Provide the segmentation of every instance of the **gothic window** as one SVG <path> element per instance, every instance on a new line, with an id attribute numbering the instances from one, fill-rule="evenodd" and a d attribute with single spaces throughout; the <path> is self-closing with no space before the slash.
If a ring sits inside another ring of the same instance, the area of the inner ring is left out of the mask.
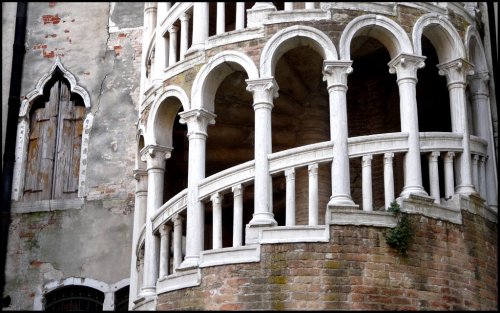
<path id="1" fill-rule="evenodd" d="M 24 189 L 24 199 L 28 201 L 40 200 L 77 198 L 83 123 L 85 112 L 84 102 L 80 96 L 70 92 L 69 84 L 57 70 L 51 80 L 45 86 L 43 95 L 34 100 L 30 113 L 30 129 Z"/>

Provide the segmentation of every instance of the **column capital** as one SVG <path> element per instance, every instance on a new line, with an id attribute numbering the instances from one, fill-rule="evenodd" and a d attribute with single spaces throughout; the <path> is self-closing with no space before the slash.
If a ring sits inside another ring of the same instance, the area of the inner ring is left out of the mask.
<path id="1" fill-rule="evenodd" d="M 481 72 L 483 73 L 476 73 L 472 75 L 469 76 L 468 79 L 470 91 L 473 96 L 476 95 L 481 95 L 488 96 L 489 94 L 489 73 L 485 72 Z"/>
<path id="2" fill-rule="evenodd" d="M 455 153 L 453 152 L 447 152 L 444 157 L 445 162 L 446 161 L 450 161 L 455 157 Z"/>
<path id="3" fill-rule="evenodd" d="M 182 222 L 184 221 L 184 217 L 178 213 L 174 215 L 172 219 L 174 223 L 174 227 L 178 226 L 182 226 Z"/>
<path id="4" fill-rule="evenodd" d="M 183 13 L 179 16 L 179 19 L 182 21 L 180 22 L 184 21 L 188 21 L 191 17 L 191 15 L 185 12 Z"/>
<path id="5" fill-rule="evenodd" d="M 221 194 L 217 192 L 218 193 L 213 194 L 210 198 L 210 199 L 213 203 L 220 204 L 223 198 L 223 196 Z"/>
<path id="6" fill-rule="evenodd" d="M 254 110 L 258 108 L 263 105 L 268 107 L 273 108 L 273 98 L 278 97 L 278 92 L 279 88 L 277 83 L 273 76 L 269 78 L 249 79 L 245 80 L 247 84 L 246 90 L 252 93 L 253 97 L 253 102 Z"/>
<path id="7" fill-rule="evenodd" d="M 162 237 L 167 235 L 171 232 L 172 228 L 172 226 L 168 224 L 163 224 L 163 225 L 159 227 L 159 232 Z"/>
<path id="8" fill-rule="evenodd" d="M 317 174 L 318 170 L 318 164 L 316 163 L 312 163 L 314 164 L 309 164 L 308 167 L 308 172 L 311 174 Z"/>
<path id="9" fill-rule="evenodd" d="M 235 196 L 239 196 L 243 194 L 243 188 L 242 184 L 238 184 L 238 185 L 233 186 L 231 189 L 234 195 Z"/>
<path id="10" fill-rule="evenodd" d="M 177 32 L 179 29 L 180 28 L 174 25 L 171 25 L 168 29 L 169 34 L 176 33 L 177 33 Z"/>
<path id="11" fill-rule="evenodd" d="M 472 161 L 474 162 L 478 162 L 481 156 L 477 154 L 474 154 L 472 157 Z"/>
<path id="12" fill-rule="evenodd" d="M 403 53 L 401 53 L 393 59 L 388 63 L 389 69 L 390 74 L 397 74 L 397 80 L 406 79 L 412 79 L 417 80 L 417 70 L 425 67 L 425 62 L 426 56 L 421 56 Z"/>
<path id="13" fill-rule="evenodd" d="M 388 152 L 390 153 L 384 153 L 384 161 L 387 162 L 392 162 L 393 157 L 394 159 L 394 153 L 392 152 Z"/>
<path id="14" fill-rule="evenodd" d="M 215 122 L 216 115 L 202 108 L 203 109 L 192 109 L 188 111 L 181 112 L 179 113 L 180 119 L 180 124 L 187 124 L 188 128 L 188 135 L 187 133 L 188 138 L 195 138 L 191 135 L 200 135 L 203 137 L 207 138 L 207 129 L 208 125 L 212 125 L 216 123 Z"/>
<path id="15" fill-rule="evenodd" d="M 438 151 L 433 151 L 428 155 L 428 159 L 432 161 L 437 161 L 438 157 L 440 156 L 440 152 Z"/>
<path id="16" fill-rule="evenodd" d="M 285 175 L 287 180 L 291 179 L 295 179 L 295 168 L 287 168 L 289 169 L 285 169 Z"/>
<path id="17" fill-rule="evenodd" d="M 372 155 L 363 155 L 362 158 L 362 167 L 371 166 L 371 164 L 373 157 Z"/>
<path id="18" fill-rule="evenodd" d="M 467 75 L 473 75 L 474 73 L 472 64 L 466 60 L 462 58 L 459 58 L 443 63 L 437 65 L 439 71 L 439 75 L 446 76 L 447 81 L 449 86 L 451 84 L 458 83 L 465 84 Z"/>
<path id="19" fill-rule="evenodd" d="M 171 157 L 172 147 L 165 147 L 157 145 L 146 145 L 140 152 L 141 156 L 141 160 L 147 162 L 147 170 L 156 168 L 165 169 L 165 160 Z"/>
<path id="20" fill-rule="evenodd" d="M 337 86 L 347 88 L 347 75 L 353 71 L 352 65 L 352 61 L 337 61 L 325 60 L 323 63 L 323 68 L 322 72 L 323 76 L 323 81 L 327 81 L 327 86 L 328 88 Z"/>
<path id="21" fill-rule="evenodd" d="M 147 170 L 141 169 L 134 169 L 133 171 L 133 175 L 135 180 L 140 181 L 141 179 L 142 178 L 147 176 Z"/>

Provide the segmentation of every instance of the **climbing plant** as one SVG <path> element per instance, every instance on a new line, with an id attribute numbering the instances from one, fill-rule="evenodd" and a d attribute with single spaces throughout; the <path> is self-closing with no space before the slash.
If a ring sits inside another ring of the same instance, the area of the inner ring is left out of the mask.
<path id="1" fill-rule="evenodd" d="M 407 256 L 407 250 L 409 246 L 411 240 L 414 234 L 414 231 L 410 221 L 407 213 L 401 212 L 399 204 L 395 201 L 393 201 L 388 208 L 388 211 L 393 213 L 397 217 L 398 221 L 397 225 L 393 228 L 388 230 L 385 234 L 385 238 L 388 245 L 395 249 L 403 256 Z"/>

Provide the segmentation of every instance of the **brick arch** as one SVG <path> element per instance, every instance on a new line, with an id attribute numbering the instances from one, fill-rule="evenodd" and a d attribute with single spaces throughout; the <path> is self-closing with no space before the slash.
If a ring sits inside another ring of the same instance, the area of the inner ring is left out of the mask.
<path id="1" fill-rule="evenodd" d="M 249 79 L 256 79 L 259 77 L 258 70 L 254 63 L 246 54 L 236 51 L 224 51 L 212 57 L 199 71 L 194 81 L 191 96 L 191 100 L 192 102 L 191 109 L 199 109 L 204 108 L 210 112 L 214 112 L 214 102 L 215 94 L 219 85 L 228 75 L 237 70 L 241 69 L 247 73 Z"/>
<path id="2" fill-rule="evenodd" d="M 281 56 L 291 49 L 304 45 L 308 45 L 322 56 L 324 60 L 338 60 L 337 51 L 332 41 L 321 31 L 312 27 L 300 25 L 296 25 L 284 29 L 275 34 L 270 40 L 268 40 L 262 51 L 260 59 L 260 69 L 261 77 L 264 78 L 273 77 L 276 65 Z"/>
<path id="3" fill-rule="evenodd" d="M 400 25 L 388 18 L 380 15 L 369 14 L 360 16 L 352 20 L 346 27 L 342 33 L 339 46 L 341 60 L 351 60 L 350 48 L 353 38 L 359 35 L 366 35 L 374 38 L 380 41 L 387 49 L 392 59 L 401 53 L 413 54 L 413 50 L 412 45 L 406 33 Z"/>
<path id="4" fill-rule="evenodd" d="M 58 55 L 55 62 L 49 71 L 39 79 L 34 89 L 27 94 L 22 102 L 20 107 L 16 141 L 16 158 L 14 168 L 12 195 L 11 199 L 15 201 L 19 200 L 23 190 L 28 150 L 30 127 L 29 113 L 33 103 L 37 98 L 43 96 L 44 89 L 46 85 L 52 78 L 58 70 L 62 75 L 70 84 L 70 92 L 78 95 L 82 98 L 86 111 L 83 126 L 82 141 L 81 145 L 78 190 L 78 198 L 85 197 L 86 191 L 86 174 L 89 139 L 94 117 L 90 110 L 91 108 L 90 97 L 87 91 L 82 87 L 78 85 L 75 76 L 63 66 Z"/>
<path id="5" fill-rule="evenodd" d="M 172 130 L 178 111 L 182 108 L 184 111 L 189 110 L 190 105 L 188 96 L 181 87 L 171 85 L 166 87 L 162 93 L 157 96 L 153 102 L 148 118 L 145 134 L 145 145 L 159 145 L 165 147 L 172 147 Z M 173 99 L 177 99 L 180 103 L 180 104 L 170 101 Z"/>
<path id="6" fill-rule="evenodd" d="M 415 24 L 413 29 L 412 38 L 415 54 L 422 55 L 422 46 L 421 44 L 422 36 L 426 28 L 430 26 L 439 26 L 434 28 L 427 33 L 427 37 L 435 48 L 440 63 L 443 63 L 460 58 L 466 58 L 465 48 L 461 39 L 458 33 L 449 20 L 441 15 L 436 13 L 429 13 L 420 17 Z"/>

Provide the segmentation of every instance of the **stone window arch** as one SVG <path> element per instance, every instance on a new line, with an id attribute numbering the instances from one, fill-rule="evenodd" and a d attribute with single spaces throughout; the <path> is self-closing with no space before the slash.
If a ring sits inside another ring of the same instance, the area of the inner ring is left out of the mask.
<path id="1" fill-rule="evenodd" d="M 88 93 L 81 87 L 77 85 L 74 76 L 65 69 L 58 58 L 50 71 L 39 80 L 35 89 L 27 94 L 21 105 L 19 116 L 16 146 L 16 159 L 14 173 L 12 200 L 17 201 L 31 202 L 40 200 L 45 201 L 82 198 L 85 194 L 85 179 L 87 159 L 88 139 L 93 118 L 90 112 L 90 102 Z"/>

